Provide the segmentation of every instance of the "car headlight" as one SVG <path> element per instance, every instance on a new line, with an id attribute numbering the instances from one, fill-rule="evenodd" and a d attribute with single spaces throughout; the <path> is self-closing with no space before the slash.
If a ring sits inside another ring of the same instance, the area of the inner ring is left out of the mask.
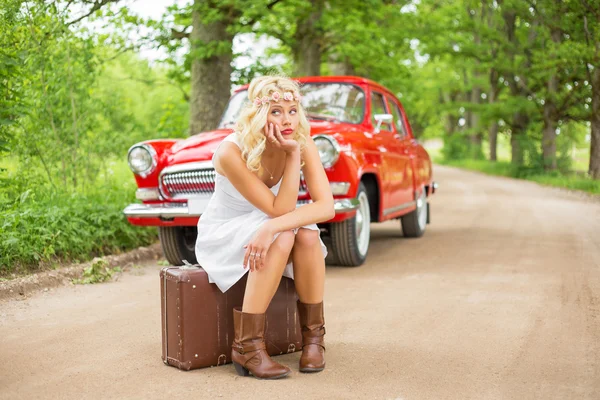
<path id="1" fill-rule="evenodd" d="M 340 151 L 340 147 L 338 143 L 332 136 L 324 135 L 315 135 L 313 139 L 317 147 L 321 161 L 324 167 L 328 168 L 333 166 L 337 161 L 339 157 Z"/>
<path id="2" fill-rule="evenodd" d="M 128 152 L 128 163 L 131 170 L 136 174 L 145 177 L 155 170 L 157 162 L 156 152 L 153 147 L 147 144 L 138 144 L 131 147 Z"/>

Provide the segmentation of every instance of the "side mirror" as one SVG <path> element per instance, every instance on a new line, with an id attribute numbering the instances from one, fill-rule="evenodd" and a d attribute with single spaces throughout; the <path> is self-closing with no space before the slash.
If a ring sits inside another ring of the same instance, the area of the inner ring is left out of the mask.
<path id="1" fill-rule="evenodd" d="M 377 121 L 376 129 L 375 127 L 375 133 L 379 133 L 382 123 L 391 123 L 393 120 L 393 115 L 391 114 L 376 114 L 372 117 Z"/>

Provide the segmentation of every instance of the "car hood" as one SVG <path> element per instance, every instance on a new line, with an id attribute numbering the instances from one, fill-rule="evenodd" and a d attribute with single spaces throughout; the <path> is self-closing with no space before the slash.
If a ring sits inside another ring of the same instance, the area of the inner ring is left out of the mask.
<path id="1" fill-rule="evenodd" d="M 214 153 L 219 145 L 227 135 L 234 131 L 230 129 L 221 129 L 219 130 L 204 132 L 179 141 L 172 146 L 169 153 L 167 164 L 172 165 L 191 162 L 211 160 Z M 359 125 L 336 123 L 325 121 L 311 121 L 311 136 L 326 134 L 334 135 L 338 141 L 345 142 L 344 138 L 351 140 L 347 135 L 360 134 L 363 132 L 363 128 Z M 344 135 L 339 134 L 344 131 Z"/>
<path id="2" fill-rule="evenodd" d="M 344 137 L 356 133 L 364 133 L 364 127 L 360 125 L 351 124 L 345 123 L 339 123 L 324 121 L 311 121 L 311 136 L 320 135 L 331 135 L 335 136 L 338 141 L 344 141 Z"/>
<path id="3" fill-rule="evenodd" d="M 234 131 L 230 129 L 219 129 L 221 130 L 209 131 L 194 135 L 178 142 L 171 147 L 167 164 L 172 165 L 190 162 L 211 160 L 216 149 L 226 136 Z"/>

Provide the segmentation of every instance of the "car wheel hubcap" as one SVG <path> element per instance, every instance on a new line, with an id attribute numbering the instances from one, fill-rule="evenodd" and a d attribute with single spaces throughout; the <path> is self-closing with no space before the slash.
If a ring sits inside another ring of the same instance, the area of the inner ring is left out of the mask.
<path id="1" fill-rule="evenodd" d="M 358 250 L 361 256 L 364 256 L 367 252 L 369 244 L 370 236 L 370 214 L 368 198 L 365 192 L 361 192 L 358 197 L 359 203 L 359 207 L 357 211 L 355 219 L 356 229 L 356 234 L 358 245 Z"/>
<path id="2" fill-rule="evenodd" d="M 418 223 L 420 230 L 424 230 L 426 226 L 427 220 L 427 199 L 424 190 L 417 201 L 417 213 Z"/>

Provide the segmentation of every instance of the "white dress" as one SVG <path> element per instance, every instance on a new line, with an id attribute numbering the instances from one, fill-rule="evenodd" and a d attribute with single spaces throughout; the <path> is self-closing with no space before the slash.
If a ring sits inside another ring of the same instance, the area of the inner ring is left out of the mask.
<path id="1" fill-rule="evenodd" d="M 254 206 L 242 196 L 228 179 L 216 172 L 214 192 L 204 212 L 201 216 L 197 225 L 198 235 L 195 247 L 195 252 L 198 262 L 208 274 L 209 281 L 215 283 L 223 293 L 238 281 L 248 271 L 244 269 L 243 260 L 245 252 L 244 245 L 248 244 L 262 224 L 271 218 Z M 293 279 L 293 265 L 291 260 L 286 266 L 282 275 Z M 239 145 L 236 140 L 235 132 L 223 139 Z M 311 224 L 302 227 L 307 229 L 320 231 L 316 224 Z M 270 189 L 276 196 L 282 180 Z M 327 248 L 319 238 L 324 258 L 327 254 Z M 299 228 L 295 228 L 293 233 L 297 233 Z M 278 237 L 278 232 L 274 237 L 273 241 Z"/>

